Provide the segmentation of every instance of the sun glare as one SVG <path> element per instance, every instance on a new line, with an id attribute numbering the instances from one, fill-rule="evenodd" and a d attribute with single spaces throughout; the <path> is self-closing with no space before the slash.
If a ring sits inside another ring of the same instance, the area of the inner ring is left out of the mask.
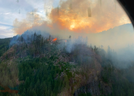
<path id="1" fill-rule="evenodd" d="M 70 26 L 70 30 L 73 30 L 75 28 L 75 24 L 71 24 Z"/>

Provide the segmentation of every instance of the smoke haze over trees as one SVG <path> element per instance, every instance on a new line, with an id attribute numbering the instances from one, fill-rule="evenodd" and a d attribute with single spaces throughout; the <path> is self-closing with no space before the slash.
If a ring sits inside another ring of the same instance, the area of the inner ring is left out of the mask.
<path id="1" fill-rule="evenodd" d="M 124 52 L 125 48 L 119 51 L 114 51 L 109 45 L 107 50 L 103 49 L 103 44 L 99 47 L 92 45 L 87 45 L 89 39 L 87 38 L 80 37 L 76 39 L 73 39 L 72 36 L 68 36 L 68 39 L 61 39 L 57 37 L 53 36 L 46 32 L 35 32 L 30 30 L 19 36 L 19 35 L 12 38 L 10 44 L 9 42 L 8 50 L 3 52 L 0 58 L 0 70 L 2 71 L 1 75 L 0 84 L 0 92 L 1 96 L 12 94 L 13 96 L 17 95 L 26 96 L 31 96 L 29 95 L 36 96 L 40 95 L 65 96 L 91 96 L 93 95 L 98 96 L 102 95 L 107 96 L 132 96 L 133 94 L 134 85 L 133 83 L 134 79 L 132 74 L 133 72 L 133 59 L 129 58 L 129 56 L 127 60 L 126 55 L 128 55 Z M 123 52 L 125 56 L 123 54 L 122 56 Z M 127 47 L 130 48 L 132 47 Z M 129 50 L 125 51 L 126 52 Z M 3 68 L 4 65 L 4 70 Z"/>
<path id="2" fill-rule="evenodd" d="M 31 12 L 27 14 L 26 18 L 20 21 L 16 19 L 14 22 L 14 30 L 17 35 L 12 38 L 4 39 L 0 39 L 0 96 L 134 96 L 134 75 L 133 77 L 134 70 L 134 32 L 132 26 L 128 20 L 122 20 L 126 14 L 124 14 L 120 7 L 117 8 L 118 12 L 112 7 L 114 1 L 106 1 L 106 3 L 98 2 L 93 3 L 88 0 L 61 0 L 58 7 L 50 8 L 50 10 L 45 10 L 49 20 L 42 20 L 41 16 L 35 12 Z M 100 3 L 104 5 L 102 7 Z"/>

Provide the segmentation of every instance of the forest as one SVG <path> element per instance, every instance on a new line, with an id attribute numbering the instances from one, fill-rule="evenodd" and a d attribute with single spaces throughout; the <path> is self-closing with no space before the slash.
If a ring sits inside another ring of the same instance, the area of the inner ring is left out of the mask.
<path id="1" fill-rule="evenodd" d="M 109 48 L 107 53 L 103 48 L 93 46 L 89 46 L 85 44 L 74 44 L 73 51 L 72 49 L 70 53 L 66 51 L 68 45 L 63 42 L 59 41 L 61 40 L 53 41 L 50 37 L 46 38 L 42 36 L 35 33 L 26 40 L 25 38 L 21 36 L 17 39 L 17 43 L 10 46 L 9 47 L 11 38 L 7 39 L 0 39 L 0 92 L 0 96 L 133 96 L 134 92 L 134 75 L 133 77 L 134 62 L 129 62 L 133 64 L 129 68 L 122 69 L 115 67 L 115 62 L 117 65 L 116 59 L 111 56 L 116 53 L 110 53 L 112 49 Z M 67 43 L 70 41 L 68 39 Z M 114 63 L 113 60 L 114 59 Z"/>
<path id="2" fill-rule="evenodd" d="M 0 39 L 0 56 L 5 52 L 6 52 L 9 47 L 9 45 L 11 38 L 8 38 L 4 39 Z"/>

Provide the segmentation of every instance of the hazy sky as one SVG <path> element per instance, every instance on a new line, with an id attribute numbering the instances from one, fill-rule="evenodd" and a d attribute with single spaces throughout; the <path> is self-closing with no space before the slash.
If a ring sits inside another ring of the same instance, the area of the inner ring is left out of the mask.
<path id="1" fill-rule="evenodd" d="M 26 14 L 35 10 L 37 10 L 37 13 L 41 15 L 44 15 L 45 17 L 44 7 L 45 1 L 43 0 L 0 0 L 0 38 L 9 37 L 14 35 L 14 33 L 12 29 L 13 27 L 13 23 L 16 18 L 19 20 L 20 20 L 26 17 Z"/>
<path id="2" fill-rule="evenodd" d="M 45 19 L 46 17 L 46 11 L 49 12 L 52 8 L 52 7 L 54 8 L 59 5 L 59 1 L 61 0 L 0 0 L 0 38 L 11 37 L 15 35 L 13 29 L 12 31 L 14 21 L 17 17 L 18 20 L 21 20 L 27 17 L 25 16 L 30 12 L 35 12 Z M 127 16 L 121 19 L 125 20 L 123 22 L 126 20 L 128 23 L 129 21 L 129 20 Z M 112 6 L 117 8 L 120 6 L 118 5 L 114 5 L 116 6 Z M 97 0 L 89 0 L 93 2 Z M 102 0 L 103 3 L 104 0 Z M 125 15 L 125 12 L 124 13 Z M 114 17 L 114 14 L 113 15 Z"/>

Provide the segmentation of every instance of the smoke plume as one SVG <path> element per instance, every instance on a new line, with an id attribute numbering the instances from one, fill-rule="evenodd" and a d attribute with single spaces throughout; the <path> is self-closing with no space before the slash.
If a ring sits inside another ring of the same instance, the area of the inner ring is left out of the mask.
<path id="1" fill-rule="evenodd" d="M 65 1 L 60 1 L 59 3 L 60 5 L 56 8 L 52 8 L 48 15 L 48 20 L 43 20 L 42 17 L 37 14 L 36 13 L 32 14 L 29 13 L 25 19 L 21 21 L 15 20 L 14 23 L 14 30 L 16 34 L 21 34 L 25 32 L 27 30 L 35 27 L 36 26 L 40 26 L 45 24 L 45 27 L 48 27 L 52 32 L 49 33 L 54 33 L 54 34 L 58 32 L 60 33 L 61 30 L 64 30 L 64 34 L 66 32 L 71 32 L 71 33 L 75 32 L 80 33 L 96 33 L 101 32 L 108 29 L 113 28 L 116 26 L 122 25 L 130 22 L 122 8 L 118 5 L 118 7 L 115 7 L 115 3 L 117 6 L 118 3 L 113 2 L 115 1 L 114 0 L 106 1 L 107 0 L 102 0 L 103 3 L 101 5 L 98 0 L 94 0 L 94 2 L 91 2 L 91 0 L 69 0 Z M 44 29 L 45 31 L 47 30 L 45 29 Z M 46 12 L 46 9 L 45 10 Z"/>
<path id="2" fill-rule="evenodd" d="M 102 3 L 100 4 L 99 0 L 93 0 L 93 2 L 90 1 L 92 0 L 62 0 L 59 2 L 59 6 L 55 8 L 51 8 L 50 12 L 47 12 L 47 19 L 45 19 L 36 13 L 28 13 L 26 18 L 21 21 L 15 20 L 14 23 L 14 32 L 17 34 L 25 34 L 24 32 L 28 30 L 30 30 L 27 32 L 40 32 L 41 34 L 45 33 L 46 34 L 47 33 L 54 36 L 55 38 L 62 39 L 68 39 L 69 36 L 71 36 L 71 40 L 72 41 L 68 42 L 67 51 L 70 52 L 74 49 L 74 44 L 79 43 L 86 44 L 91 45 L 89 44 L 95 45 L 98 47 L 100 46 L 107 51 L 108 45 L 111 50 L 118 52 L 118 56 L 114 56 L 112 57 L 116 57 L 120 60 L 118 61 L 127 60 L 126 56 L 125 56 L 121 54 L 126 54 L 128 58 L 129 57 L 129 53 L 133 53 L 133 51 L 129 52 L 130 48 L 128 49 L 127 45 L 134 45 L 133 39 L 134 35 L 132 27 L 129 23 L 131 22 L 119 4 L 114 2 L 114 0 L 102 0 Z M 130 55 L 133 57 L 133 54 Z M 129 25 L 124 25 L 127 24 Z"/>

